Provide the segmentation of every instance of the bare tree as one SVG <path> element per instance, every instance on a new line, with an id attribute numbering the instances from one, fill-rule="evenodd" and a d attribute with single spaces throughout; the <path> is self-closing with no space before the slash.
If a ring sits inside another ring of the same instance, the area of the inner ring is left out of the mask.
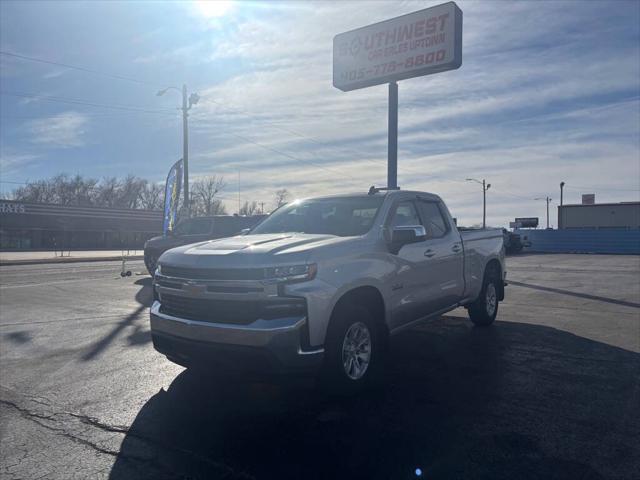
<path id="1" fill-rule="evenodd" d="M 216 198 L 216 195 L 225 188 L 226 184 L 223 177 L 214 176 L 205 177 L 195 181 L 191 187 L 192 199 L 191 198 L 192 206 L 191 211 L 193 215 L 215 215 L 226 214 L 226 208 L 220 199 Z"/>
<path id="2" fill-rule="evenodd" d="M 139 207 L 140 203 L 141 193 L 146 185 L 146 181 L 133 175 L 129 175 L 122 181 L 118 204 L 117 206 L 121 208 L 135 209 Z"/>
<path id="3" fill-rule="evenodd" d="M 243 205 L 241 207 L 239 211 L 239 215 L 243 215 L 250 216 L 254 215 L 259 212 L 258 211 L 258 205 L 257 201 L 251 201 L 253 202 L 245 201 Z"/>
<path id="4" fill-rule="evenodd" d="M 52 203 L 64 205 L 93 205 L 97 180 L 89 178 L 84 178 L 78 174 L 72 177 L 65 174 L 59 174 L 50 179 L 28 182 L 25 186 L 17 188 L 13 194 L 14 198 L 19 201 L 39 203 Z"/>
<path id="5" fill-rule="evenodd" d="M 19 201 L 34 203 L 48 203 L 64 205 L 99 206 L 99 207 L 132 209 L 141 208 L 152 210 L 162 208 L 163 196 L 164 189 L 162 185 L 148 182 L 148 181 L 130 174 L 122 180 L 115 177 L 105 177 L 100 181 L 90 178 L 85 178 L 80 175 L 70 176 L 66 174 L 59 174 L 51 178 L 29 182 L 13 191 L 11 197 Z"/>
<path id="6" fill-rule="evenodd" d="M 287 203 L 289 196 L 290 198 L 290 194 L 289 191 L 285 188 L 284 188 L 277 190 L 275 193 L 275 202 L 276 208 L 278 208 Z"/>
<path id="7" fill-rule="evenodd" d="M 164 190 L 163 186 L 157 183 L 146 183 L 145 187 L 141 191 L 140 203 L 142 207 L 147 210 L 158 210 L 162 208 Z"/>
<path id="8" fill-rule="evenodd" d="M 94 201 L 96 205 L 106 207 L 115 207 L 118 205 L 119 201 L 121 187 L 120 180 L 115 177 L 106 177 L 99 183 L 94 196 Z"/>
<path id="9" fill-rule="evenodd" d="M 51 181 L 47 180 L 40 180 L 33 182 L 29 182 L 24 186 L 15 189 L 12 194 L 13 199 L 24 202 L 37 203 L 56 203 L 55 191 L 53 190 Z"/>

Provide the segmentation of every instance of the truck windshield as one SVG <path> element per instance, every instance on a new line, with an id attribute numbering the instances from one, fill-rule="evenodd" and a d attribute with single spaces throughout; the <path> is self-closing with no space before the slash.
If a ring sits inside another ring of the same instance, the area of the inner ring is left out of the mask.
<path id="1" fill-rule="evenodd" d="M 293 202 L 288 205 L 282 207 L 256 227 L 250 234 L 258 234 L 292 232 L 315 234 L 326 234 L 340 236 L 355 236 L 362 235 L 369 231 L 384 199 L 380 195 L 367 197 L 345 197 L 314 199 Z"/>

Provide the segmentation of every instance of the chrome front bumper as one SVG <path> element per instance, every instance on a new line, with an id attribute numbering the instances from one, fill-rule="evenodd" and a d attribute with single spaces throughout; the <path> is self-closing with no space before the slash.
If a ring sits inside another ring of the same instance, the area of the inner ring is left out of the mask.
<path id="1" fill-rule="evenodd" d="M 206 322 L 179 318 L 160 312 L 160 302 L 155 301 L 150 309 L 151 330 L 155 348 L 175 362 L 189 367 L 196 363 L 213 368 L 232 369 L 239 366 L 241 370 L 261 370 L 265 369 L 280 372 L 318 369 L 322 363 L 324 349 L 306 351 L 302 349 L 303 335 L 307 335 L 307 317 L 290 317 L 265 320 L 259 319 L 247 325 L 241 325 Z"/>

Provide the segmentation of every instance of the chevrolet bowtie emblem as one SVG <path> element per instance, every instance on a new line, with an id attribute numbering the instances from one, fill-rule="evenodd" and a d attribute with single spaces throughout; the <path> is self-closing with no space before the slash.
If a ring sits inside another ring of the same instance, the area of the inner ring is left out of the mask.
<path id="1" fill-rule="evenodd" d="M 183 286 L 183 290 L 188 293 L 193 294 L 200 294 L 205 292 L 206 290 L 206 286 L 201 284 L 198 284 L 194 282 L 188 282 Z"/>

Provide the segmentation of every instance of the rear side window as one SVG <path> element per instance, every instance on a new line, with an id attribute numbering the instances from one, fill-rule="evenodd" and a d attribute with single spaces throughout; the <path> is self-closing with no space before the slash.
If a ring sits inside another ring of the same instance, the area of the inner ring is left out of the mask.
<path id="1" fill-rule="evenodd" d="M 421 222 L 413 202 L 408 201 L 399 203 L 396 208 L 392 220 L 391 225 L 392 227 L 407 226 L 413 226 L 422 225 L 422 222 Z"/>
<path id="2" fill-rule="evenodd" d="M 426 228 L 427 238 L 439 238 L 445 236 L 448 230 L 448 227 L 441 210 L 436 202 L 417 201 L 417 205 L 425 227 Z"/>

